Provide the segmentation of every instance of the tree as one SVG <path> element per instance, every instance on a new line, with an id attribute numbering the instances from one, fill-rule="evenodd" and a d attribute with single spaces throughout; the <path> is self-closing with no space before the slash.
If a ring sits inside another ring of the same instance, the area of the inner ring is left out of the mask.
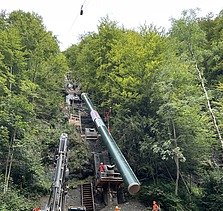
<path id="1" fill-rule="evenodd" d="M 51 125 L 56 125 L 54 121 L 58 118 L 59 110 L 59 106 L 63 100 L 63 96 L 61 96 L 61 90 L 63 86 L 63 78 L 68 69 L 67 63 L 63 54 L 59 50 L 58 42 L 51 32 L 47 32 L 42 22 L 42 20 L 38 15 L 21 11 L 15 11 L 9 14 L 2 12 L 0 16 L 1 27 L 0 36 L 0 124 L 1 128 L 0 133 L 1 140 L 0 145 L 0 157 L 2 161 L 0 167 L 0 172 L 4 177 L 4 181 L 1 180 L 1 185 L 4 189 L 0 197 L 2 198 L 1 208 L 6 210 L 25 209 L 30 209 L 30 205 L 24 204 L 20 206 L 16 204 L 24 200 L 23 196 L 34 196 L 37 192 L 41 193 L 46 191 L 49 186 L 49 181 L 44 167 L 46 158 L 46 151 L 49 151 L 49 146 L 46 138 L 42 135 L 40 137 L 41 132 L 57 131 L 51 137 L 52 139 L 62 131 L 58 127 L 56 131 Z M 5 203 L 6 197 L 13 197 L 11 204 Z M 43 129 L 43 125 L 47 127 Z"/>
<path id="2" fill-rule="evenodd" d="M 26 13 L 22 11 L 13 11 L 9 16 L 7 20 L 12 25 L 17 28 L 19 34 L 21 39 L 21 44 L 25 53 L 26 65 L 27 65 L 25 71 L 23 72 L 24 78 L 21 83 L 23 94 L 25 91 L 30 100 L 35 104 L 37 109 L 37 113 L 41 118 L 45 117 L 47 119 L 54 115 L 57 111 L 56 105 L 63 99 L 60 95 L 60 89 L 63 85 L 63 79 L 65 74 L 68 70 L 68 67 L 65 58 L 59 50 L 58 42 L 51 32 L 47 32 L 42 22 L 42 18 L 34 13 Z M 38 108 L 44 108 L 48 111 L 46 113 L 43 109 L 39 110 Z"/>
<path id="3" fill-rule="evenodd" d="M 169 34 L 166 34 L 152 26 L 144 26 L 138 31 L 118 27 L 117 23 L 104 19 L 98 27 L 98 33 L 86 34 L 79 44 L 73 46 L 65 52 L 73 75 L 82 83 L 83 91 L 89 92 L 93 101 L 101 113 L 112 107 L 111 125 L 113 134 L 127 159 L 142 181 L 149 181 L 160 187 L 164 186 L 171 195 L 175 194 L 171 200 L 165 198 L 165 202 L 178 204 L 170 207 L 181 207 L 185 198 L 185 204 L 194 200 L 193 195 L 198 184 L 204 177 L 203 172 L 207 165 L 212 164 L 212 150 L 215 144 L 213 142 L 217 139 L 214 133 L 213 128 L 217 131 L 221 122 L 215 122 L 216 118 L 221 114 L 217 112 L 211 113 L 211 118 L 205 107 L 207 103 L 209 112 L 214 111 L 210 104 L 210 91 L 217 93 L 205 79 L 203 72 L 203 63 L 207 55 L 210 55 L 206 34 L 199 25 L 199 20 L 193 10 L 190 14 L 186 13 L 178 20 L 173 20 L 173 24 Z M 198 197 L 202 196 L 199 191 Z"/>
<path id="4" fill-rule="evenodd" d="M 197 72 L 197 75 L 206 100 L 207 108 L 209 112 L 219 141 L 223 150 L 223 141 L 221 133 L 218 122 L 217 123 L 216 115 L 213 110 L 211 103 L 211 98 L 209 95 L 208 90 L 205 84 L 205 79 L 204 77 L 202 63 L 205 57 L 204 56 L 206 52 L 204 46 L 202 45 L 206 45 L 207 41 L 205 37 L 205 33 L 199 26 L 195 11 L 191 10 L 192 11 L 186 11 L 183 13 L 184 17 L 182 19 L 173 21 L 173 26 L 171 30 L 171 35 L 176 38 L 176 42 L 178 42 L 179 46 L 179 52 L 185 51 L 181 54 L 190 60 L 193 69 Z"/>

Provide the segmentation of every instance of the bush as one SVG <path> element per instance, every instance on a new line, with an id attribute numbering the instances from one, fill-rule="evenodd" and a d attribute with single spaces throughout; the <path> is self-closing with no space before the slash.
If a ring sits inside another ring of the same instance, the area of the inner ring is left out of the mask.
<path id="1" fill-rule="evenodd" d="M 21 195 L 15 190 L 9 189 L 5 194 L 3 193 L 0 194 L 0 210 L 3 211 L 13 211 L 18 210 L 23 211 L 32 210 L 33 206 L 34 207 L 33 203 L 26 198 Z"/>
<path id="2" fill-rule="evenodd" d="M 163 210 L 177 211 L 184 210 L 197 210 L 196 205 L 191 201 L 190 201 L 187 193 L 179 193 L 179 196 L 176 196 L 174 192 L 175 186 L 176 185 L 172 182 L 164 181 L 159 181 L 157 184 L 153 183 L 149 183 L 143 184 L 139 196 L 140 201 L 145 202 L 146 202 L 146 206 L 152 206 L 152 201 L 154 200 L 158 202 Z M 184 198 L 180 197 L 183 196 Z"/>

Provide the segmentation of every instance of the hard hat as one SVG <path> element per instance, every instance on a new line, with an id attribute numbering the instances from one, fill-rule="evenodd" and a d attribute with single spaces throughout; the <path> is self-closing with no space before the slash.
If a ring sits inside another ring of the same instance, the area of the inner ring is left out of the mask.
<path id="1" fill-rule="evenodd" d="M 115 211 L 119 211 L 120 209 L 117 205 L 115 208 Z"/>
<path id="2" fill-rule="evenodd" d="M 99 163 L 102 164 L 103 164 L 103 162 Z"/>

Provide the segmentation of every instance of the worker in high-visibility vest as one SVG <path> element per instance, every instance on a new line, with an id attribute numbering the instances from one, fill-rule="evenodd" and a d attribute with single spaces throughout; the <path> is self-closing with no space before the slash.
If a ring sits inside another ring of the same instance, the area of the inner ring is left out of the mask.
<path id="1" fill-rule="evenodd" d="M 38 207 L 36 208 L 34 208 L 33 211 L 40 211 L 42 210 Z"/>
<path id="2" fill-rule="evenodd" d="M 160 209 L 160 207 L 156 201 L 153 201 L 152 211 L 159 211 Z"/>
<path id="3" fill-rule="evenodd" d="M 117 206 L 116 206 L 114 211 L 120 211 L 122 209 L 120 208 Z"/>
<path id="4" fill-rule="evenodd" d="M 101 162 L 99 166 L 99 170 L 100 172 L 104 172 L 105 170 L 105 166 L 103 162 Z"/>

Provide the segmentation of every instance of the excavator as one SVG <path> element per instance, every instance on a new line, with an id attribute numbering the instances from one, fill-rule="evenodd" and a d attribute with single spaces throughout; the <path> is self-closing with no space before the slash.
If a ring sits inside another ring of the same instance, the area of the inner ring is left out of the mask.
<path id="1" fill-rule="evenodd" d="M 59 145 L 58 150 L 56 156 L 56 164 L 53 182 L 52 183 L 51 191 L 48 202 L 47 203 L 44 209 L 40 210 L 43 211 L 63 211 L 67 209 L 66 206 L 67 185 L 68 175 L 69 175 L 68 162 L 68 155 L 67 157 L 68 149 L 68 136 L 66 133 L 62 133 L 60 137 Z M 68 211 L 86 211 L 85 207 L 70 207 L 69 206 Z"/>

